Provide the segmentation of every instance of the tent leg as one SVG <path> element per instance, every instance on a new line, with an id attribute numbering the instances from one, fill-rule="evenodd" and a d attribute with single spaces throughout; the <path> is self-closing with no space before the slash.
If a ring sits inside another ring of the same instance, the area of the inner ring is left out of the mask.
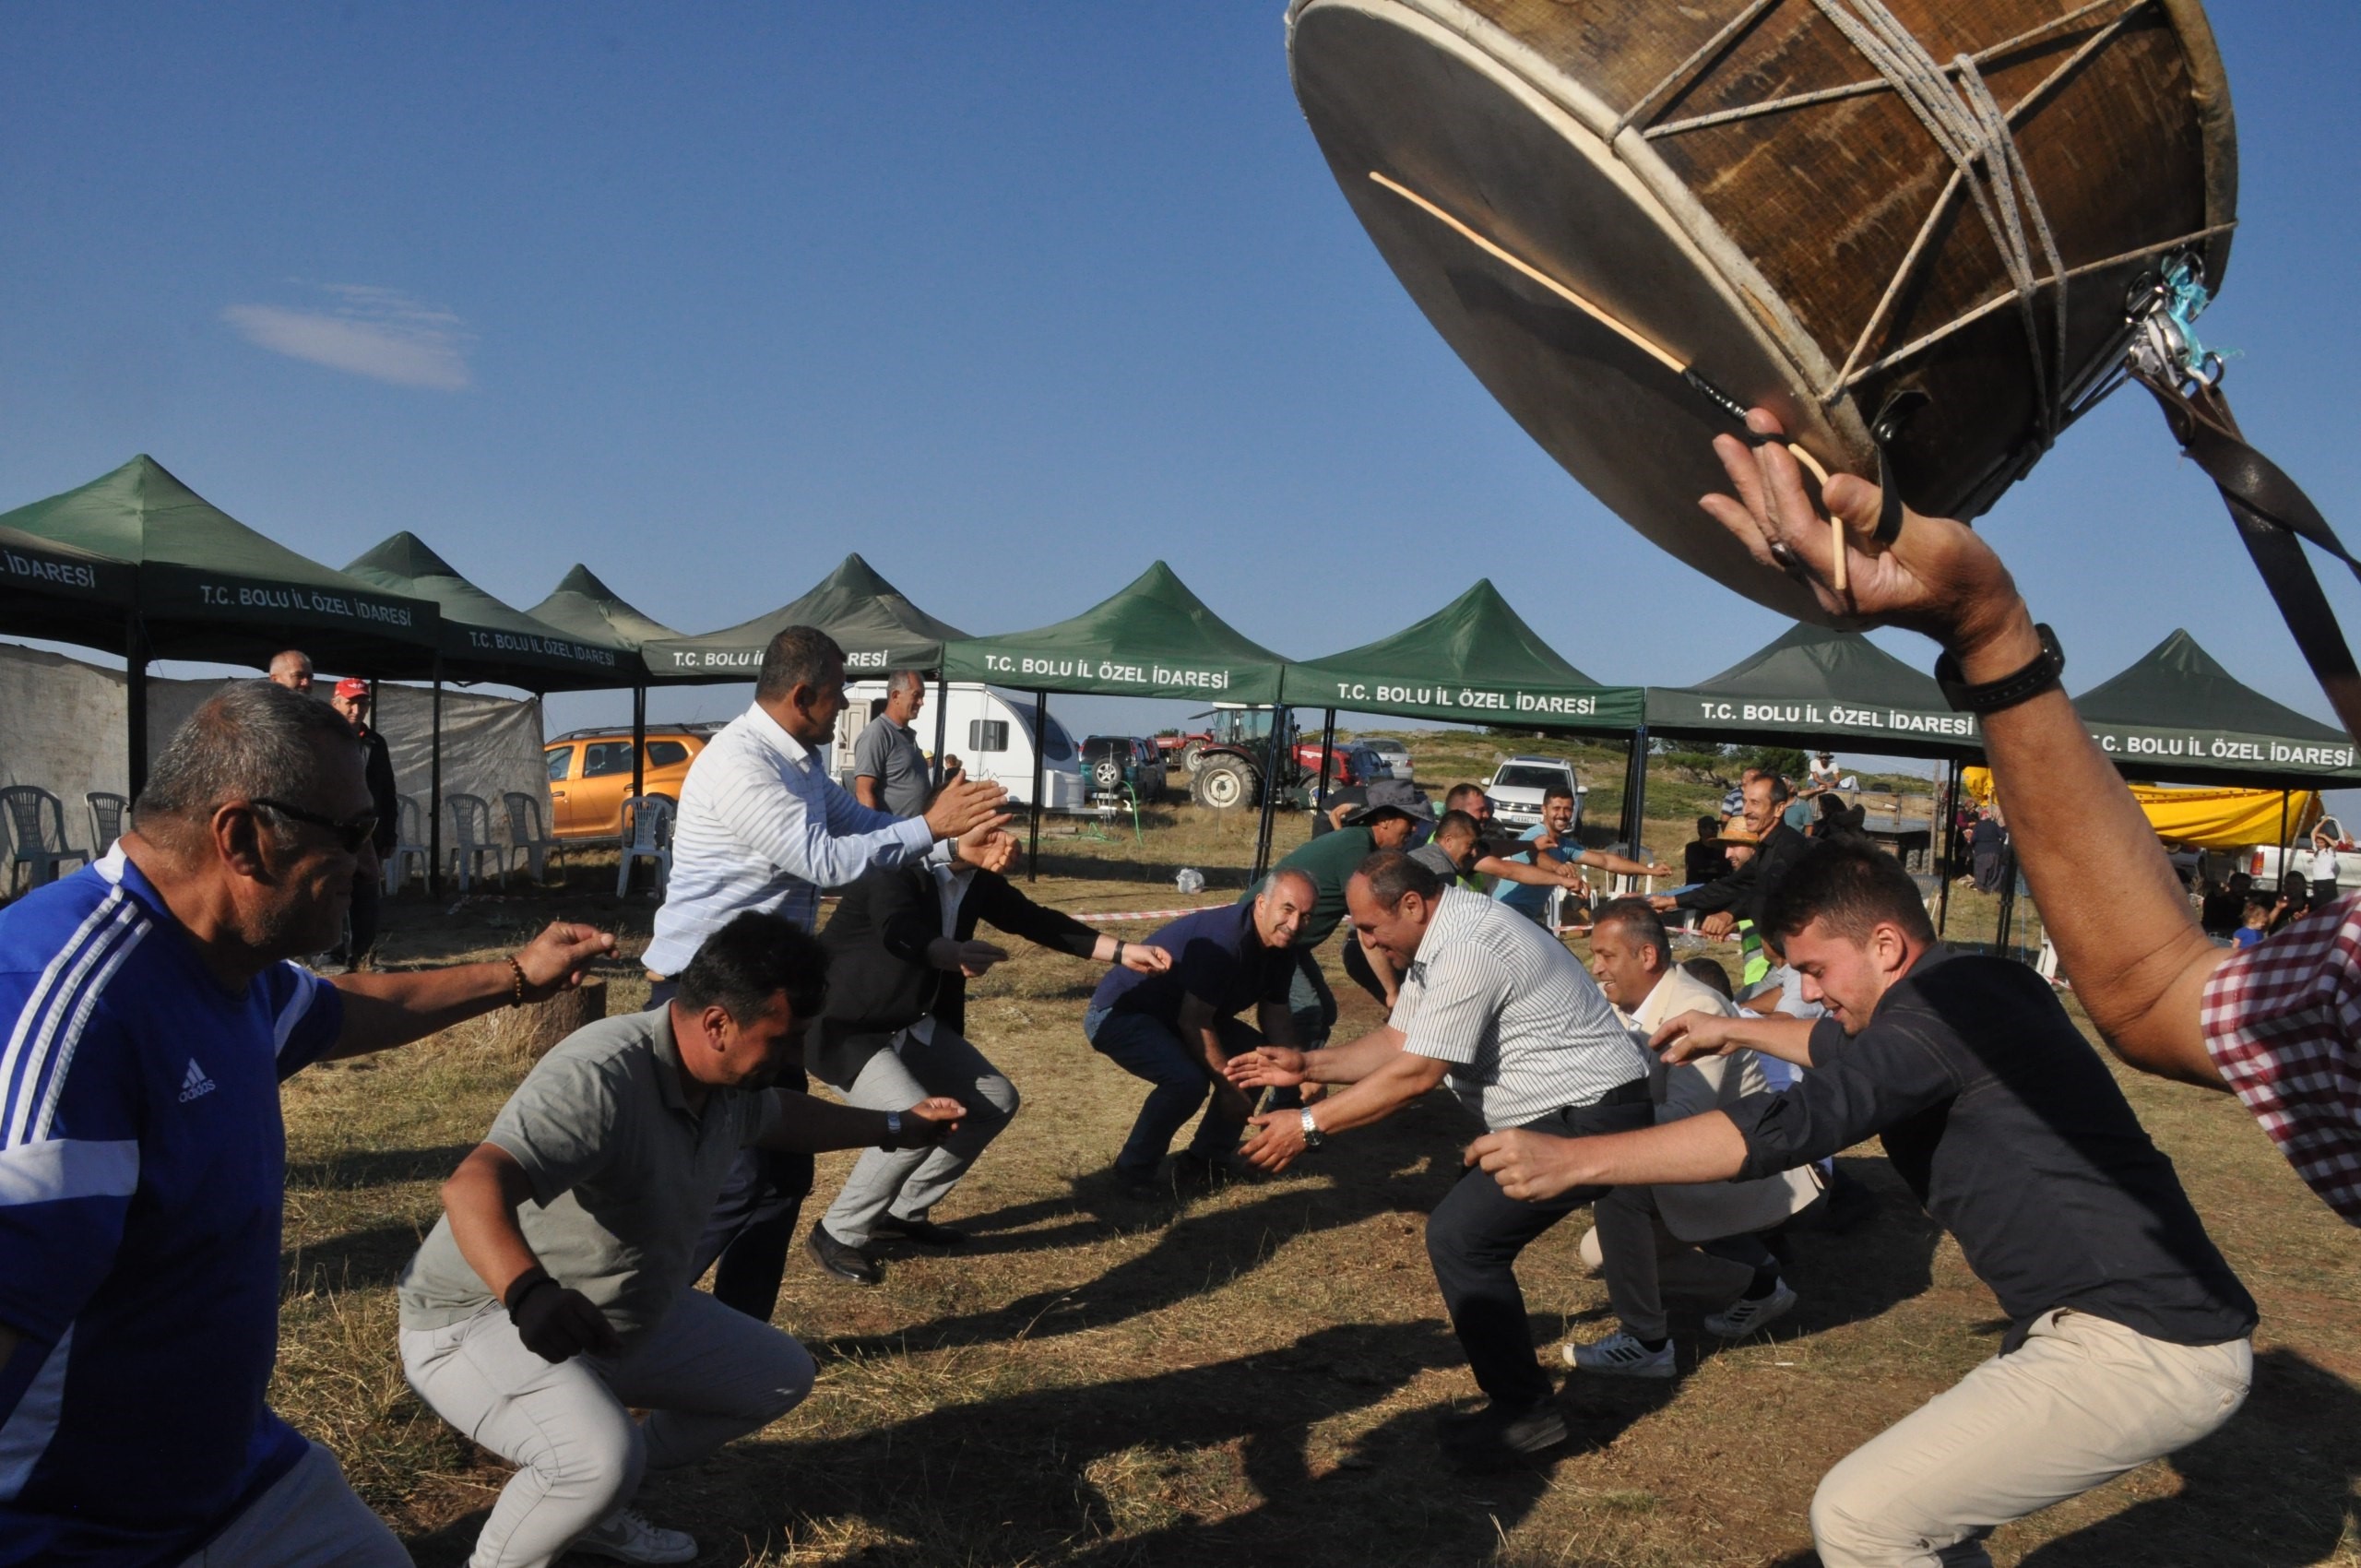
<path id="1" fill-rule="evenodd" d="M 931 774 L 933 786 L 939 788 L 945 778 L 944 758 L 947 742 L 947 660 L 945 668 L 938 673 L 934 695 L 937 711 Z"/>
<path id="2" fill-rule="evenodd" d="M 142 618 L 136 610 L 128 613 L 126 624 L 126 767 L 129 795 L 136 800 L 143 789 L 148 772 L 148 709 L 147 674 L 148 654 Z"/>
<path id="3" fill-rule="evenodd" d="M 2284 889 L 2289 871 L 2289 818 L 2291 797 L 2289 790 L 2282 790 L 2282 806 L 2278 834 L 2278 872 L 2280 887 Z"/>
<path id="4" fill-rule="evenodd" d="M 1282 758 L 1286 755 L 1286 735 L 1287 709 L 1275 704 L 1272 707 L 1272 725 L 1264 773 L 1256 849 L 1251 882 L 1259 883 L 1269 867 Z"/>
<path id="5" fill-rule="evenodd" d="M 645 794 L 645 755 L 647 748 L 647 687 L 643 684 L 633 687 L 633 742 L 632 795 L 636 798 Z"/>
<path id="6" fill-rule="evenodd" d="M 1031 803 L 1027 881 L 1038 881 L 1038 846 L 1045 784 L 1046 692 L 1037 691 L 1034 738 L 1034 768 Z"/>
<path id="7" fill-rule="evenodd" d="M 1948 786 L 1938 804 L 1945 814 L 1939 861 L 1936 868 L 1940 885 L 1936 920 L 1937 937 L 1940 941 L 1946 928 L 1949 895 L 1952 879 L 1952 869 L 1956 862 L 1959 801 L 1962 786 L 1963 766 L 1959 759 L 1953 758 L 1949 761 Z"/>
<path id="8" fill-rule="evenodd" d="M 442 784 L 442 761 L 440 722 L 443 684 L 441 657 L 438 652 L 433 661 L 430 722 L 431 736 L 428 844 L 429 860 L 428 888 L 431 898 L 439 898 L 442 889 L 440 814 Z"/>
<path id="9" fill-rule="evenodd" d="M 1332 707 L 1323 711 L 1323 736 L 1320 768 L 1316 791 L 1312 804 L 1314 809 L 1319 809 L 1325 801 L 1331 778 L 1336 710 Z"/>
<path id="10" fill-rule="evenodd" d="M 1627 794 L 1627 807 L 1631 826 L 1626 840 L 1627 851 L 1631 858 L 1646 864 L 1641 842 L 1645 831 L 1645 805 L 1649 741 L 1646 728 L 1643 724 L 1634 728 L 1631 741 L 1630 764 L 1631 780 Z"/>

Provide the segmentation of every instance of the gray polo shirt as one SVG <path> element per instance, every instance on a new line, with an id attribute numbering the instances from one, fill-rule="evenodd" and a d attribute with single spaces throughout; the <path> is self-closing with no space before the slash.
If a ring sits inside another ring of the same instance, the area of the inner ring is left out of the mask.
<path id="1" fill-rule="evenodd" d="M 1587 1106 L 1623 1085 L 1647 1077 L 1651 1058 L 1622 1026 L 1584 966 L 1559 941 L 1501 903 L 1453 887 L 1444 891 L 1405 979 L 1389 1024 L 1405 1034 L 1406 1051 L 1450 1063 L 1450 1087 L 1490 1131 L 1525 1126 L 1563 1108 Z"/>
<path id="2" fill-rule="evenodd" d="M 550 1275 L 599 1304 L 627 1346 L 651 1328 L 692 1281 L 692 1253 L 738 1153 L 777 1124 L 777 1101 L 771 1093 L 713 1088 L 700 1114 L 688 1109 L 668 1007 L 588 1024 L 550 1051 L 512 1095 L 486 1137 L 518 1160 L 531 1182 L 532 1196 L 516 1216 L 525 1239 Z M 406 1269 L 397 1291 L 403 1330 L 431 1330 L 466 1320 L 493 1299 L 459 1252 L 446 1217 L 439 1220 Z"/>
<path id="3" fill-rule="evenodd" d="M 924 814 L 929 786 L 928 766 L 912 730 L 881 713 L 858 736 L 854 749 L 854 776 L 877 778 L 883 808 L 897 816 L 911 817 Z"/>

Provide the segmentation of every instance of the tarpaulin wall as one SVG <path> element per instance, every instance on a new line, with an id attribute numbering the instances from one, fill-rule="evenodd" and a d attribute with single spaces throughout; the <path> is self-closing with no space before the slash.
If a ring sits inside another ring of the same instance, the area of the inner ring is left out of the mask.
<path id="1" fill-rule="evenodd" d="M 125 792 L 124 674 L 43 651 L 0 642 L 0 784 L 31 784 L 48 790 L 65 803 L 68 841 L 90 849 L 85 795 L 89 791 Z M 491 805 L 494 839 L 510 839 L 502 794 L 514 790 L 536 796 L 546 827 L 550 814 L 540 703 L 445 690 L 443 700 L 444 792 L 478 794 Z M 430 778 L 432 691 L 387 683 L 379 688 L 378 728 L 387 740 L 399 790 L 426 807 Z M 183 720 L 224 683 L 219 680 L 152 680 L 148 681 L 151 757 Z"/>

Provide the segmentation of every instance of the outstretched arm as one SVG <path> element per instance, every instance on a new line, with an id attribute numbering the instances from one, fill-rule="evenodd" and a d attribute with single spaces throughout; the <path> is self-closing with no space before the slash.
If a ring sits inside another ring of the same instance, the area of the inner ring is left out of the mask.
<path id="1" fill-rule="evenodd" d="M 1730 1118 L 1719 1110 L 1650 1128 L 1575 1139 L 1521 1130 L 1490 1133 L 1472 1142 L 1464 1157 L 1465 1165 L 1480 1167 L 1494 1177 L 1507 1196 L 1524 1201 L 1550 1198 L 1579 1186 L 1699 1183 L 1728 1180 L 1738 1174 L 1748 1154 L 1745 1139 Z"/>
<path id="2" fill-rule="evenodd" d="M 350 1057 L 404 1044 L 511 1003 L 541 1001 L 580 982 L 584 966 L 614 951 L 614 937 L 587 926 L 553 922 L 511 959 L 421 970 L 349 974 L 330 980 L 343 997 L 343 1025 L 326 1058 Z"/>
<path id="3" fill-rule="evenodd" d="M 2141 1070 L 2225 1089 L 2202 1041 L 2199 1006 L 2205 981 L 2226 955 L 2201 933 L 2152 827 L 2108 759 L 2086 732 L 2064 693 L 2056 688 L 1982 719 L 1985 746 L 2029 886 L 2079 1000 L 2116 1054 Z M 1986 541 L 1960 522 L 1908 515 L 1892 546 L 1872 543 L 1882 493 L 1854 475 L 1833 476 L 1821 498 L 1846 528 L 1849 591 L 1831 588 L 1833 544 L 1791 455 L 1775 440 L 1754 446 L 1725 435 L 1714 445 L 1737 493 L 1704 497 L 1704 509 L 1774 570 L 1774 543 L 1791 552 L 1829 612 L 1919 631 L 1949 650 L 1971 684 L 2013 674 L 2040 652 L 2032 617 L 2004 564 Z M 1780 434 L 1776 419 L 1756 409 L 1748 424 L 1759 436 Z"/>

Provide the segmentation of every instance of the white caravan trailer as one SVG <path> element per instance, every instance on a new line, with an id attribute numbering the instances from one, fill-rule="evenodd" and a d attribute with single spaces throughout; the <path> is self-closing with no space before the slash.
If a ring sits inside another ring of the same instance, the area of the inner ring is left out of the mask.
<path id="1" fill-rule="evenodd" d="M 968 778 L 997 781 L 1007 789 L 1012 802 L 1030 805 L 1032 796 L 1035 707 L 1031 695 L 973 683 L 953 683 L 948 688 L 944 749 L 964 763 Z M 1044 810 L 1074 811 L 1086 802 L 1086 789 L 1074 740 L 1058 720 L 1052 700 L 1044 735 Z M 846 707 L 837 721 L 830 765 L 833 775 L 848 791 L 852 788 L 854 742 L 885 704 L 885 688 L 882 681 L 864 680 L 848 684 Z M 939 689 L 931 682 L 926 690 L 926 706 L 914 725 L 921 750 L 931 758 L 935 746 Z"/>

